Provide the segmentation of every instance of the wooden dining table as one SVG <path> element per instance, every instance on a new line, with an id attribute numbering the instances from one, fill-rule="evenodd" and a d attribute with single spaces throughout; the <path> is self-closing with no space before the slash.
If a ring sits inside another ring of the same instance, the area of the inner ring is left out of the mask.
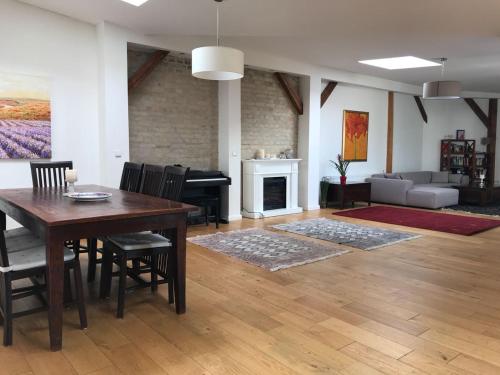
<path id="1" fill-rule="evenodd" d="M 1 222 L 5 224 L 5 215 L 10 217 L 46 241 L 48 305 L 50 347 L 54 352 L 62 349 L 64 265 L 63 254 L 64 242 L 84 238 L 93 238 L 116 234 L 150 230 L 168 230 L 172 235 L 173 254 L 175 267 L 174 274 L 174 294 L 176 314 L 183 314 L 186 310 L 186 243 L 187 215 L 189 211 L 197 210 L 194 206 L 155 197 L 94 185 L 77 186 L 78 192 L 108 192 L 113 195 L 107 200 L 98 202 L 78 202 L 64 196 L 65 188 L 57 188 L 0 189 L 0 208 Z"/>

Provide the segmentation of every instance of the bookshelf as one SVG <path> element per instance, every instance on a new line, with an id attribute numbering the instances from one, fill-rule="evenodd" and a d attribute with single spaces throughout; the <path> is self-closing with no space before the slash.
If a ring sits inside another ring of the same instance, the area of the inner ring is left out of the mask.
<path id="1" fill-rule="evenodd" d="M 475 150 L 476 146 L 475 140 L 461 140 L 443 139 L 441 142 L 441 150 L 440 171 L 449 171 L 453 173 L 458 173 L 467 175 L 472 179 L 476 178 L 477 167 L 476 154 Z"/>

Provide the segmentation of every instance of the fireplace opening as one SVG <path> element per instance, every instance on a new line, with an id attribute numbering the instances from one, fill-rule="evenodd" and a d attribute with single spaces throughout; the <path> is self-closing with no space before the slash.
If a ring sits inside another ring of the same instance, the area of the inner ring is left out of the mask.
<path id="1" fill-rule="evenodd" d="M 282 209 L 286 208 L 286 189 L 287 181 L 286 177 L 268 177 L 264 179 L 264 192 L 263 196 L 264 200 L 263 205 L 265 211 L 269 210 Z"/>

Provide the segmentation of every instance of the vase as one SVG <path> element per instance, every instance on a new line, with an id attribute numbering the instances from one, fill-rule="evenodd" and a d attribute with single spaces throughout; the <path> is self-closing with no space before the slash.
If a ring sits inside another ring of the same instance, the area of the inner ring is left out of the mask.
<path id="1" fill-rule="evenodd" d="M 341 185 L 346 185 L 346 181 L 347 177 L 345 176 L 340 176 L 340 181 Z"/>

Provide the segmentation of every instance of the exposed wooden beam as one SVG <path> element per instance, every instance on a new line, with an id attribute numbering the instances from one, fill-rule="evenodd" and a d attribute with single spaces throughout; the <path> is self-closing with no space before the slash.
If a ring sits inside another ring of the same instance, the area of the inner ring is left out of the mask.
<path id="1" fill-rule="evenodd" d="M 469 106 L 483 124 L 484 124 L 488 129 L 489 125 L 488 117 L 479 106 L 474 99 L 470 98 L 464 98 L 464 100 Z"/>
<path id="2" fill-rule="evenodd" d="M 336 87 L 338 83 L 333 81 L 329 81 L 327 85 L 323 91 L 322 90 L 321 99 L 321 108 L 324 105 Z"/>
<path id="3" fill-rule="evenodd" d="M 394 118 L 394 94 L 392 91 L 388 91 L 388 113 L 387 136 L 387 146 L 386 169 L 386 173 L 392 173 L 393 165 L 393 140 Z"/>
<path id="4" fill-rule="evenodd" d="M 135 88 L 141 84 L 151 73 L 162 61 L 168 54 L 168 51 L 163 51 L 159 50 L 154 52 L 140 68 L 129 78 L 128 83 L 128 89 L 129 93 Z"/>
<path id="5" fill-rule="evenodd" d="M 275 75 L 277 79 L 298 115 L 303 115 L 303 103 L 301 98 L 299 94 L 295 88 L 291 85 L 286 75 L 282 73 L 276 72 Z"/>
<path id="6" fill-rule="evenodd" d="M 423 120 L 426 123 L 428 123 L 428 119 L 426 111 L 421 99 L 419 96 L 414 96 L 414 98 Z"/>
<path id="7" fill-rule="evenodd" d="M 488 183 L 492 186 L 495 182 L 495 163 L 496 149 L 497 127 L 498 103 L 498 99 L 489 99 L 488 120 L 488 128 L 487 135 L 488 139 L 487 150 L 487 161 L 488 165 L 487 174 Z"/>

